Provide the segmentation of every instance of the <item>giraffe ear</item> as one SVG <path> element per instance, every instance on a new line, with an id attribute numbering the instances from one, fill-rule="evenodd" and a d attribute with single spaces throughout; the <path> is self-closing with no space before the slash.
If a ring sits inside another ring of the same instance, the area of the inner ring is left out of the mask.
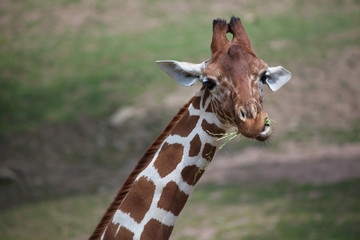
<path id="1" fill-rule="evenodd" d="M 276 91 L 282 87 L 283 85 L 289 81 L 292 75 L 291 74 L 289 71 L 281 66 L 276 66 L 278 67 L 269 67 L 267 70 L 268 76 L 266 80 L 265 79 L 266 83 L 272 91 Z"/>
<path id="2" fill-rule="evenodd" d="M 205 68 L 205 62 L 204 62 L 200 64 L 196 64 L 185 62 L 179 62 L 172 60 L 164 60 L 160 61 L 156 61 L 157 65 L 167 74 L 172 78 L 178 83 L 184 86 L 190 86 L 194 84 L 194 83 L 198 81 L 203 69 Z"/>

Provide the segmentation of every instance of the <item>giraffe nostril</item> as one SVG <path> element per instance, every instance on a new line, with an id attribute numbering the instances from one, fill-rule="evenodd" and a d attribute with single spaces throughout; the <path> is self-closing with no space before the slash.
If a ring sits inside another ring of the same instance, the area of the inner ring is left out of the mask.
<path id="1" fill-rule="evenodd" d="M 245 121 L 246 119 L 246 111 L 242 105 L 239 110 L 239 116 L 242 121 Z"/>

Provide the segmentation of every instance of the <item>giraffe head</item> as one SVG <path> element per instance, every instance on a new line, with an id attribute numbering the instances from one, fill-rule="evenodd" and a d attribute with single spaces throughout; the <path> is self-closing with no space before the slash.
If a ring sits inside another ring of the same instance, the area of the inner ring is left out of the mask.
<path id="1" fill-rule="evenodd" d="M 291 78 L 291 73 L 282 67 L 270 67 L 255 55 L 245 30 L 239 18 L 232 17 L 229 24 L 224 20 L 216 19 L 213 23 L 213 33 L 211 47 L 211 58 L 199 64 L 173 61 L 156 61 L 160 68 L 179 83 L 185 86 L 190 86 L 199 80 L 210 91 L 213 110 L 224 124 L 228 124 L 238 129 L 239 132 L 246 137 L 263 141 L 270 137 L 272 132 L 271 126 L 267 122 L 268 115 L 263 109 L 263 85 L 268 85 L 272 91 L 276 91 Z M 231 43 L 226 36 L 229 31 L 233 36 Z"/>

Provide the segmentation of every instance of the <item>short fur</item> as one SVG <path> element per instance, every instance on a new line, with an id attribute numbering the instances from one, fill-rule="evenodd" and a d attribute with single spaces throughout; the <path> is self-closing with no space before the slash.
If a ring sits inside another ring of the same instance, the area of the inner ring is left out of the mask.
<path id="1" fill-rule="evenodd" d="M 114 213 L 118 208 L 125 197 L 129 191 L 138 175 L 147 165 L 159 148 L 164 140 L 168 136 L 171 131 L 181 118 L 186 112 L 189 106 L 192 102 L 194 98 L 193 98 L 186 104 L 185 104 L 173 118 L 162 133 L 157 138 L 147 150 L 139 161 L 135 168 L 131 173 L 116 196 L 114 200 L 111 204 L 107 210 L 99 223 L 93 233 L 88 240 L 96 240 L 100 239 L 101 235 L 110 221 Z"/>

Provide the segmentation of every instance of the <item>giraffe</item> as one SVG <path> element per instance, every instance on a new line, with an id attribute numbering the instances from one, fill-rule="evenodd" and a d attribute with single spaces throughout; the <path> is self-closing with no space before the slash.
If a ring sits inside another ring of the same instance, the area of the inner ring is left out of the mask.
<path id="1" fill-rule="evenodd" d="M 200 91 L 183 106 L 160 135 L 146 151 L 120 190 L 93 233 L 89 239 L 103 240 L 114 239 L 139 239 L 144 240 L 157 239 L 164 240 L 169 238 L 179 215 L 198 181 L 213 158 L 221 143 L 219 137 L 234 130 L 246 137 L 264 141 L 272 135 L 272 125 L 267 123 L 268 115 L 263 109 L 263 85 L 267 85 L 275 92 L 291 78 L 291 73 L 281 66 L 275 67 L 270 67 L 255 55 L 240 18 L 232 17 L 229 23 L 221 19 L 214 19 L 213 24 L 213 33 L 211 45 L 211 58 L 199 64 L 169 60 L 165 61 L 157 61 L 158 66 L 178 83 L 185 86 L 190 86 L 200 81 L 203 85 Z M 230 42 L 225 35 L 229 32 L 234 36 Z"/>

